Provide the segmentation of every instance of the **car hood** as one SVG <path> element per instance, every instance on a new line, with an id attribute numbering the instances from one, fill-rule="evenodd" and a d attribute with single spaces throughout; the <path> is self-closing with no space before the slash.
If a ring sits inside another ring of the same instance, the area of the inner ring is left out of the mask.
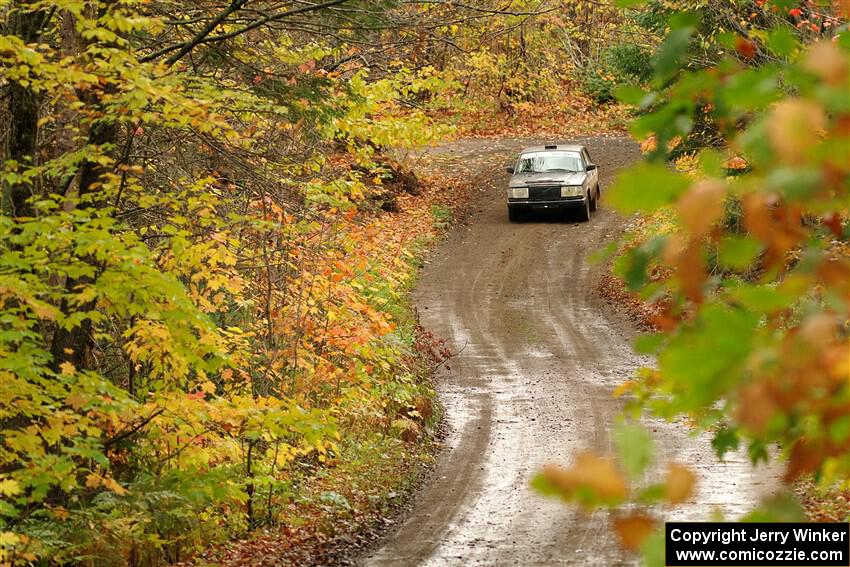
<path id="1" fill-rule="evenodd" d="M 574 173 L 568 172 L 563 172 L 551 171 L 542 173 L 522 173 L 514 174 L 510 181 L 510 186 L 539 185 L 547 185 L 551 184 L 564 185 L 582 185 L 588 173 L 583 172 L 578 172 Z"/>

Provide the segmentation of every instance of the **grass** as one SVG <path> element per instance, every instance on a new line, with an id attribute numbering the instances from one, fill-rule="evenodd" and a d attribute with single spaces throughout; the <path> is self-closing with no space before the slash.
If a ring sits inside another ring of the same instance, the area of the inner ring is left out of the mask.
<path id="1" fill-rule="evenodd" d="M 446 206 L 438 204 L 433 204 L 431 208 L 431 213 L 434 220 L 433 222 L 434 228 L 441 230 L 446 229 L 451 225 L 454 220 L 454 213 L 452 209 Z"/>

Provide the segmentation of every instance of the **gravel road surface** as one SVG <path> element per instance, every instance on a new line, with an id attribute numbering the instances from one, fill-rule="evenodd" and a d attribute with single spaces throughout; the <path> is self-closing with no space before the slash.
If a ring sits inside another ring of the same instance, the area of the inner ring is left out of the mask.
<path id="1" fill-rule="evenodd" d="M 610 431 L 621 405 L 611 392 L 639 366 L 652 362 L 635 356 L 629 347 L 633 332 L 627 320 L 602 302 L 593 292 L 604 267 L 590 263 L 588 254 L 616 238 L 625 221 L 605 206 L 605 191 L 618 170 L 639 158 L 638 146 L 623 137 L 583 138 L 600 169 L 603 197 L 600 209 L 587 224 L 555 218 L 536 218 L 520 224 L 508 223 L 504 195 L 508 175 L 503 168 L 520 148 L 543 140 L 464 140 L 429 151 L 429 166 L 467 170 L 474 195 L 468 222 L 458 225 L 432 254 L 414 294 L 424 327 L 448 340 L 456 355 L 438 377 L 439 397 L 445 408 L 449 432 L 433 478 L 414 502 L 410 515 L 362 564 L 367 566 L 542 565 L 633 565 L 637 560 L 619 550 L 605 511 L 587 514 L 536 494 L 528 487 L 531 476 L 547 462 L 569 463 L 575 451 L 588 448 L 604 453 L 613 449 Z M 677 459 L 701 473 L 700 487 L 693 500 L 676 513 L 676 519 L 705 519 L 716 507 L 733 519 L 775 486 L 777 471 L 765 467 L 753 472 L 742 454 L 718 463 L 705 436 L 694 437 L 685 425 L 646 420 L 656 437 L 662 461 Z"/>

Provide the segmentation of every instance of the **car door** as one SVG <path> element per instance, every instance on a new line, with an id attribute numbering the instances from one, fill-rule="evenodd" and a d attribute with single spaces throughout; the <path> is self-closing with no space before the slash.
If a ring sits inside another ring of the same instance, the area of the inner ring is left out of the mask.
<path id="1" fill-rule="evenodd" d="M 597 168 L 590 172 L 589 171 L 590 180 L 589 187 L 596 187 L 598 184 L 598 168 Z M 587 149 L 583 147 L 582 152 L 582 156 L 586 164 L 594 164 Z"/>

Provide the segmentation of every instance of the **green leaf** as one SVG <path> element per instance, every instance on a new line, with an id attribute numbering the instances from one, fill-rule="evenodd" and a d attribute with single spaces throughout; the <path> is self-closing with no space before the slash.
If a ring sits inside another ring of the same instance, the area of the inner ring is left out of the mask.
<path id="1" fill-rule="evenodd" d="M 562 497 L 562 490 L 547 479 L 545 475 L 538 473 L 530 480 L 530 485 L 535 491 L 544 496 L 551 497 Z"/>
<path id="2" fill-rule="evenodd" d="M 320 494 L 319 498 L 320 502 L 345 509 L 351 509 L 351 506 L 347 498 L 342 494 L 332 491 L 325 491 Z"/>
<path id="3" fill-rule="evenodd" d="M 668 26 L 671 30 L 690 29 L 695 28 L 701 23 L 701 16 L 699 12 L 695 11 L 674 11 L 669 17 L 667 22 Z"/>
<path id="4" fill-rule="evenodd" d="M 783 167 L 778 167 L 770 172 L 766 179 L 766 184 L 781 193 L 785 197 L 790 200 L 806 201 L 810 198 L 812 194 L 822 189 L 822 180 L 821 171 L 815 168 Z"/>
<path id="5" fill-rule="evenodd" d="M 792 493 L 784 492 L 771 497 L 761 503 L 757 509 L 744 516 L 740 521 L 749 522 L 800 522 L 805 520 L 805 512 L 798 499 Z"/>
<path id="6" fill-rule="evenodd" d="M 718 248 L 718 255 L 717 259 L 719 264 L 724 267 L 738 270 L 750 267 L 762 250 L 762 245 L 754 239 L 742 236 L 727 236 L 722 239 Z"/>
<path id="7" fill-rule="evenodd" d="M 795 294 L 789 293 L 768 285 L 741 285 L 730 290 L 729 294 L 732 299 L 746 309 L 754 312 L 763 313 L 770 313 L 783 310 L 791 306 L 797 298 Z"/>
<path id="8" fill-rule="evenodd" d="M 671 339 L 666 349 L 658 356 L 661 373 L 677 393 L 673 410 L 686 412 L 695 411 L 711 404 L 728 393 L 728 389 L 739 380 L 739 373 L 751 351 L 760 318 L 759 314 L 726 307 L 721 304 L 712 304 L 704 307 L 693 322 L 679 329 L 678 333 Z"/>
<path id="9" fill-rule="evenodd" d="M 626 282 L 627 286 L 630 291 L 638 291 L 646 285 L 648 280 L 647 269 L 651 260 L 657 256 L 663 249 L 667 238 L 660 236 L 656 236 L 640 246 L 629 251 L 617 259 L 614 264 L 614 272 Z"/>
<path id="10" fill-rule="evenodd" d="M 739 445 L 739 437 L 736 429 L 723 426 L 714 433 L 712 441 L 712 445 L 718 458 L 722 460 L 727 452 L 737 450 Z"/>
<path id="11" fill-rule="evenodd" d="M 671 79 L 680 68 L 687 56 L 688 52 L 687 48 L 693 34 L 694 28 L 686 26 L 674 29 L 670 31 L 655 57 L 653 61 L 653 66 L 655 70 L 655 81 L 657 86 L 663 86 Z"/>
<path id="12" fill-rule="evenodd" d="M 666 566 L 665 535 L 663 527 L 653 532 L 641 545 L 641 551 L 643 559 L 643 563 L 644 567 L 662 567 Z"/>
<path id="13" fill-rule="evenodd" d="M 731 77 L 723 90 L 722 94 L 729 107 L 744 110 L 757 110 L 765 107 L 779 98 L 782 94 L 779 88 L 778 70 L 771 68 L 763 68 L 755 70 L 749 70 L 738 73 Z"/>
<path id="14" fill-rule="evenodd" d="M 713 149 L 705 149 L 699 155 L 699 161 L 701 170 L 709 177 L 721 177 L 725 172 L 725 166 L 724 161 L 719 152 Z"/>
<path id="15" fill-rule="evenodd" d="M 636 501 L 647 504 L 654 504 L 664 500 L 667 488 L 665 483 L 656 483 L 648 486 L 641 490 L 637 496 Z"/>
<path id="16" fill-rule="evenodd" d="M 620 460 L 624 469 L 632 479 L 637 479 L 646 469 L 652 460 L 654 452 L 653 440 L 644 427 L 636 423 L 623 422 L 616 425 L 614 432 L 614 440 Z"/>
<path id="17" fill-rule="evenodd" d="M 596 250 L 589 255 L 589 262 L 596 264 L 606 261 L 615 255 L 618 250 L 618 242 L 615 241 L 610 243 L 603 247 Z"/>
<path id="18" fill-rule="evenodd" d="M 643 102 L 650 96 L 646 91 L 635 85 L 624 84 L 619 86 L 615 89 L 614 96 L 620 101 L 635 106 L 643 106 Z"/>
<path id="19" fill-rule="evenodd" d="M 639 248 L 629 251 L 625 254 L 617 258 L 614 264 L 614 273 L 625 281 L 627 288 L 631 291 L 638 291 L 647 281 L 646 273 L 649 257 Z"/>
<path id="20" fill-rule="evenodd" d="M 850 436 L 850 415 L 844 415 L 839 417 L 829 425 L 828 432 L 830 438 L 835 444 L 840 444 L 846 441 Z"/>
<path id="21" fill-rule="evenodd" d="M 769 460 L 769 455 L 767 451 L 767 447 L 764 441 L 759 439 L 751 440 L 747 448 L 747 452 L 751 462 L 754 466 L 761 462 L 767 463 Z"/>
<path id="22" fill-rule="evenodd" d="M 625 214 L 630 214 L 636 212 L 651 213 L 663 206 L 668 205 L 675 201 L 688 187 L 689 181 L 684 177 L 672 171 L 662 164 L 641 163 L 619 176 L 609 192 L 609 201 L 616 209 Z"/>
<path id="23" fill-rule="evenodd" d="M 777 55 L 781 57 L 787 57 L 793 54 L 799 47 L 799 43 L 794 33 L 787 27 L 779 27 L 769 32 L 767 44 L 769 48 Z"/>
<path id="24" fill-rule="evenodd" d="M 665 338 L 664 333 L 646 333 L 637 337 L 634 342 L 634 349 L 637 354 L 652 354 L 656 353 L 662 344 Z"/>

